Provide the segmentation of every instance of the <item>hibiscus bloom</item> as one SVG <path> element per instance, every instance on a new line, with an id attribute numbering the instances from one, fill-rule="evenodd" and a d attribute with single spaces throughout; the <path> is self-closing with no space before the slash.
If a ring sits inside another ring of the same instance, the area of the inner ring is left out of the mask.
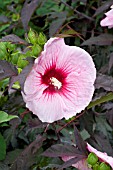
<path id="1" fill-rule="evenodd" d="M 33 112 L 33 114 L 37 115 L 42 122 L 46 122 L 50 123 L 64 118 L 68 119 L 85 109 L 91 100 L 94 92 L 94 83 L 96 76 L 96 70 L 92 59 L 90 55 L 84 50 L 78 47 L 74 46 L 69 46 L 65 44 L 63 38 L 50 38 L 44 47 L 44 51 L 40 55 L 35 61 L 34 65 L 31 71 L 27 77 L 24 86 L 24 92 L 22 92 L 24 100 L 26 103 L 26 107 Z"/>
<path id="2" fill-rule="evenodd" d="M 100 25 L 104 27 L 104 26 L 108 26 L 108 28 L 112 28 L 113 26 L 113 9 L 112 9 L 111 10 L 104 14 L 107 16 L 102 20 L 101 19 Z M 110 8 L 113 8 L 113 5 L 112 7 Z"/>
<path id="3" fill-rule="evenodd" d="M 103 153 L 99 151 L 94 148 L 89 144 L 87 142 L 87 149 L 89 152 L 93 152 L 100 160 L 101 161 L 102 161 L 109 164 L 113 169 L 113 158 L 112 157 L 107 155 L 107 153 Z M 79 161 L 75 164 L 72 164 L 73 167 L 78 168 L 78 170 L 92 170 L 92 168 L 89 168 L 87 163 L 87 159 L 83 159 Z M 66 162 L 67 161 L 75 157 L 73 156 L 64 156 L 63 155 L 62 160 Z"/>

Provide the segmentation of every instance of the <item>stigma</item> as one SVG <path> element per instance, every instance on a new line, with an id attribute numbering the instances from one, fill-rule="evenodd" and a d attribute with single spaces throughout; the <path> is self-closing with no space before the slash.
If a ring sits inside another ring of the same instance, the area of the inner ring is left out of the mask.
<path id="1" fill-rule="evenodd" d="M 50 84 L 51 84 L 56 88 L 59 90 L 62 86 L 62 83 L 55 78 L 56 77 L 51 77 L 50 80 Z"/>

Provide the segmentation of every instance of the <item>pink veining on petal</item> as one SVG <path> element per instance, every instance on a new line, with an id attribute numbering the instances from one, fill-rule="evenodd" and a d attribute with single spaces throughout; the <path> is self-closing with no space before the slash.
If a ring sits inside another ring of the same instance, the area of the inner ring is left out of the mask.
<path id="1" fill-rule="evenodd" d="M 65 44 L 63 38 L 50 38 L 44 47 L 44 51 L 40 55 L 35 61 L 34 65 L 31 71 L 26 79 L 24 86 L 24 92 L 22 92 L 23 97 L 27 107 L 33 112 L 33 114 L 37 115 L 41 121 L 51 123 L 57 120 L 64 118 L 68 119 L 85 109 L 91 100 L 94 92 L 94 83 L 96 76 L 96 70 L 92 59 L 90 55 L 84 50 L 78 47 L 74 46 L 69 46 Z"/>
<path id="2" fill-rule="evenodd" d="M 103 153 L 99 151 L 94 148 L 89 144 L 87 142 L 87 150 L 88 148 L 89 152 L 91 152 L 95 153 L 98 157 L 99 158 L 105 162 L 108 163 L 113 169 L 113 157 L 107 155 L 107 153 Z"/>

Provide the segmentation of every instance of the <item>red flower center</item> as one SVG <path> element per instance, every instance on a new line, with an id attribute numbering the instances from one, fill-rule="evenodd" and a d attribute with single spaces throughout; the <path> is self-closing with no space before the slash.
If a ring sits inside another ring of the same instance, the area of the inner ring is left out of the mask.
<path id="1" fill-rule="evenodd" d="M 42 77 L 42 83 L 46 84 L 47 85 L 48 85 L 47 89 L 43 92 L 48 92 L 52 93 L 56 92 L 61 91 L 62 88 L 66 82 L 65 81 L 66 76 L 67 78 L 67 74 L 63 72 L 64 71 L 60 69 L 56 69 L 55 66 L 52 66 L 48 69 L 47 69 Z"/>

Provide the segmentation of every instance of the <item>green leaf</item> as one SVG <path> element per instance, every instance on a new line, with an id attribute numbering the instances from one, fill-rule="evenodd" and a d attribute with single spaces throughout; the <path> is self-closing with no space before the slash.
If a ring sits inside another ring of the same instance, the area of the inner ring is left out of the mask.
<path id="1" fill-rule="evenodd" d="M 5 159 L 6 153 L 6 143 L 2 135 L 1 134 L 0 132 L 0 161 Z"/>
<path id="2" fill-rule="evenodd" d="M 8 126 L 6 127 L 10 126 L 6 123 L 2 123 L 1 125 L 0 123 L 0 127 L 5 127 Z"/>
<path id="3" fill-rule="evenodd" d="M 87 109 L 89 109 L 97 105 L 101 104 L 105 102 L 107 102 L 111 100 L 113 100 L 113 93 L 111 92 L 107 94 L 108 95 L 103 96 L 99 99 L 97 99 L 97 100 L 92 102 L 88 105 Z"/>
<path id="4" fill-rule="evenodd" d="M 0 111 L 0 123 L 6 122 L 12 120 L 10 119 L 18 118 L 18 116 L 14 115 L 9 115 L 5 112 L 4 111 Z"/>

